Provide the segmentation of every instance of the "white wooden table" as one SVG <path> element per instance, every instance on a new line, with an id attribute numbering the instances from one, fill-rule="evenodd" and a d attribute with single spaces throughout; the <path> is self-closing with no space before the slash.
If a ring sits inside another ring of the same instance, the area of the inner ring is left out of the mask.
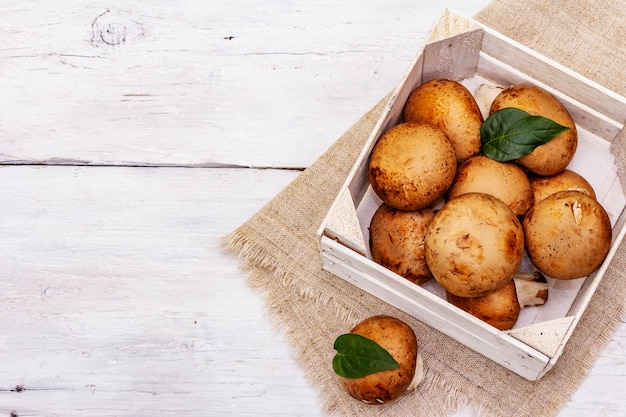
<path id="1" fill-rule="evenodd" d="M 321 416 L 316 393 L 306 382 L 283 337 L 271 327 L 260 295 L 249 287 L 236 259 L 219 250 L 219 238 L 244 222 L 327 149 L 356 120 L 397 84 L 442 8 L 449 7 L 471 17 L 489 0 L 414 1 L 306 1 L 276 2 L 248 0 L 202 2 L 61 0 L 50 2 L 3 1 L 0 5 L 0 346 L 0 416 Z M 622 326 L 592 371 L 560 416 L 624 416 L 626 406 L 626 326 Z M 457 416 L 470 416 L 470 410 L 462 410 Z"/>

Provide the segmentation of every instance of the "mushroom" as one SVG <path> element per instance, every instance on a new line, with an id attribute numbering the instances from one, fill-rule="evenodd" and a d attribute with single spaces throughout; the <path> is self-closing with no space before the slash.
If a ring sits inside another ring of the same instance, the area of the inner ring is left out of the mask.
<path id="1" fill-rule="evenodd" d="M 384 404 L 394 400 L 409 389 L 414 389 L 419 383 L 423 375 L 422 361 L 418 354 L 418 348 L 416 336 L 410 326 L 401 320 L 394 317 L 383 315 L 378 315 L 367 318 L 355 326 L 350 332 L 362 336 L 375 342 L 388 352 L 399 364 L 399 368 L 376 372 L 357 378 L 350 378 L 339 376 L 343 388 L 354 398 L 367 404 L 375 405 Z"/>
<path id="2" fill-rule="evenodd" d="M 600 266 L 611 248 L 612 232 L 610 220 L 602 205 L 585 192 L 572 190 L 555 192 L 533 206 L 524 218 L 523 225 L 526 249 L 530 260 L 540 272 L 552 278 L 569 280 L 584 277 L 590 274 Z"/>
<path id="3" fill-rule="evenodd" d="M 527 175 L 521 167 L 514 163 L 499 162 L 483 155 L 479 155 L 468 159 L 458 167 L 455 179 L 447 192 L 448 198 L 452 198 L 456 196 L 470 192 L 481 192 L 495 196 L 507 204 L 516 215 L 523 216 L 534 204 L 533 191 Z"/>
<path id="4" fill-rule="evenodd" d="M 575 190 L 585 192 L 595 199 L 596 199 L 595 191 L 588 181 L 581 175 L 569 169 L 565 170 L 557 174 L 549 176 L 541 176 L 531 173 L 528 174 L 529 181 L 534 195 L 535 204 L 558 191 Z"/>
<path id="5" fill-rule="evenodd" d="M 461 163 L 470 157 L 478 154 L 481 149 L 481 142 L 480 129 L 483 122 L 483 117 L 480 109 L 470 91 L 459 82 L 449 79 L 437 78 L 426 81 L 413 90 L 406 102 L 403 113 L 404 122 L 418 122 L 431 124 L 441 129 L 446 135 L 454 147 L 457 162 Z"/>
<path id="6" fill-rule="evenodd" d="M 369 180 L 375 193 L 387 204 L 397 209 L 406 211 L 417 210 L 428 207 L 443 195 L 452 182 L 456 173 L 456 163 L 454 147 L 441 129 L 424 123 L 410 123 L 406 122 L 393 126 L 383 134 L 374 147 L 370 156 L 368 172 Z"/>
<path id="7" fill-rule="evenodd" d="M 536 306 L 544 304 L 547 300 L 548 294 L 548 283 L 544 276 L 538 271 L 534 273 L 516 273 L 511 280 L 504 287 L 491 291 L 485 295 L 478 297 L 460 297 L 447 292 L 447 300 L 457 307 L 500 330 L 508 330 L 514 327 L 519 317 L 522 308 L 530 306 Z"/>
<path id="8" fill-rule="evenodd" d="M 382 203 L 373 215 L 370 224 L 370 247 L 372 259 L 377 263 L 418 285 L 423 285 L 431 278 L 431 274 L 426 263 L 424 252 L 424 241 L 427 229 L 434 216 L 433 210 L 429 208 L 415 211 L 401 211 Z"/>
<path id="9" fill-rule="evenodd" d="M 509 107 L 517 108 L 525 111 L 532 115 L 545 117 L 561 125 L 565 126 L 570 129 L 559 134 L 546 143 L 537 147 L 530 153 L 515 161 L 531 172 L 541 175 L 552 175 L 563 171 L 573 159 L 578 143 L 578 136 L 576 126 L 569 112 L 556 97 L 543 88 L 528 84 L 512 86 L 501 91 L 491 104 L 490 113 Z"/>
<path id="10" fill-rule="evenodd" d="M 518 319 L 521 309 L 516 292 L 514 280 L 510 280 L 504 287 L 491 291 L 485 295 L 478 297 L 460 297 L 448 292 L 447 297 L 449 302 L 481 320 L 495 327 L 500 330 L 509 330 L 514 326 Z"/>
<path id="11" fill-rule="evenodd" d="M 521 263 L 524 252 L 524 237 L 522 227 L 516 215 L 506 204 L 496 197 L 482 193 L 466 193 L 449 200 L 435 215 L 427 232 L 425 243 L 426 260 L 433 277 L 446 291 L 461 297 L 479 297 L 504 286 L 509 282 Z"/>

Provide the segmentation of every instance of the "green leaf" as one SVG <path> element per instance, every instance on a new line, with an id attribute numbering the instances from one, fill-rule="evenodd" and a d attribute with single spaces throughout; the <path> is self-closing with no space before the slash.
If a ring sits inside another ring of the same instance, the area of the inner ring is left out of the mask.
<path id="1" fill-rule="evenodd" d="M 542 116 L 533 116 L 523 110 L 515 108 L 503 108 L 490 115 L 482 125 L 480 130 L 483 154 L 499 162 L 504 162 L 520 158 L 530 153 L 537 147 L 546 143 L 559 134 L 570 129 Z"/>
<path id="2" fill-rule="evenodd" d="M 337 352 L 333 360 L 333 369 L 339 375 L 348 378 L 359 378 L 376 372 L 400 368 L 398 362 L 383 348 L 372 340 L 356 334 L 344 334 L 335 339 L 334 348 Z"/>

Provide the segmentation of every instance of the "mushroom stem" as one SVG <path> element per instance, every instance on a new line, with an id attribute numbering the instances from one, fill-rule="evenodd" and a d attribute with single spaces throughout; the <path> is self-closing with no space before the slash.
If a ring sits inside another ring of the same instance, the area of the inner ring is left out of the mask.
<path id="1" fill-rule="evenodd" d="M 421 382 L 422 381 L 424 376 L 424 372 L 423 359 L 420 353 L 418 351 L 416 363 L 415 373 L 412 380 L 410 384 L 407 388 L 407 392 L 408 391 L 415 389 Z"/>
<path id="2" fill-rule="evenodd" d="M 485 119 L 489 116 L 491 104 L 498 95 L 504 88 L 502 87 L 486 84 L 482 84 L 478 86 L 474 93 L 475 99 L 480 109 L 484 119 Z"/>
<path id="3" fill-rule="evenodd" d="M 530 273 L 516 273 L 513 278 L 520 307 L 544 305 L 548 298 L 548 283 L 544 275 L 537 271 Z"/>

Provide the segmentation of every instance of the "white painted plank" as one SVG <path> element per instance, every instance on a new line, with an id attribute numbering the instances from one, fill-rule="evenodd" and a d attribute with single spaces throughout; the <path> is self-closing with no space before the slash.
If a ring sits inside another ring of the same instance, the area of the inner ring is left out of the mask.
<path id="1" fill-rule="evenodd" d="M 263 203 L 293 179 L 297 172 L 268 170 L 60 167 L 0 167 L 0 193 L 11 198 L 1 205 L 0 276 L 1 307 L 0 312 L 0 415 L 7 416 L 14 409 L 18 415 L 151 416 L 168 414 L 189 415 L 258 415 L 259 399 L 274 415 L 301 415 L 303 402 L 314 408 L 313 393 L 290 356 L 287 346 L 268 324 L 261 298 L 245 284 L 245 277 L 235 261 L 220 250 L 218 239 L 258 210 Z"/>
<path id="2" fill-rule="evenodd" d="M 258 0 L 169 2 L 164 0 L 115 2 L 64 0 L 52 2 L 3 2 L 0 18 L 0 60 L 2 64 L 0 112 L 0 161 L 73 162 L 91 164 L 234 164 L 246 166 L 308 166 L 340 135 L 400 81 L 431 26 L 446 5 L 471 15 L 487 4 L 488 0 L 448 1 L 435 4 L 401 0 L 368 3 L 323 1 L 263 2 Z"/>

